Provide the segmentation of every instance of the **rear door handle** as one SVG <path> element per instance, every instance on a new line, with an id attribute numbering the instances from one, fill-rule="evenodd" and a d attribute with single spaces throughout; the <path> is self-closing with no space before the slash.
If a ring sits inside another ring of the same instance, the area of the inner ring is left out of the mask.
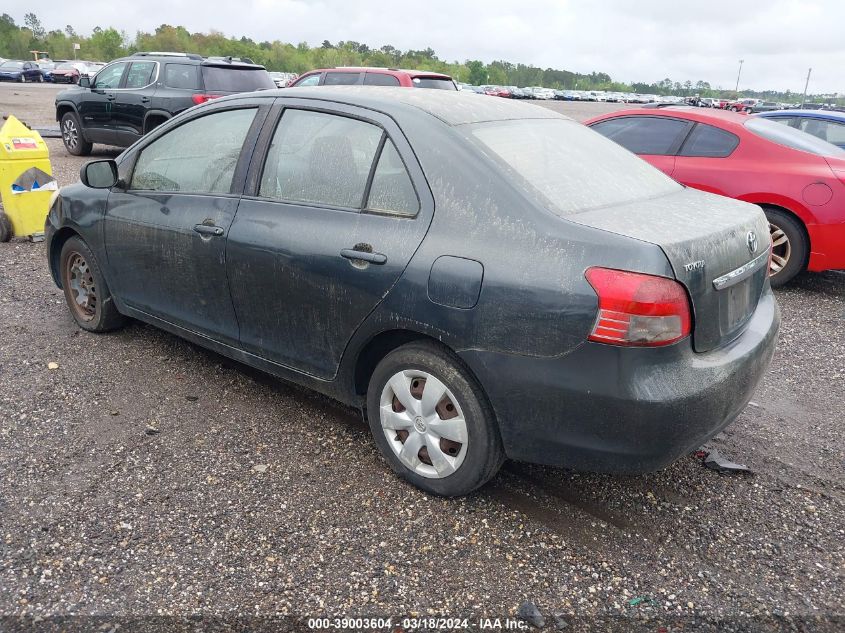
<path id="1" fill-rule="evenodd" d="M 217 236 L 222 236 L 224 233 L 224 229 L 220 227 L 212 225 L 200 224 L 194 225 L 194 230 L 202 235 Z"/>
<path id="2" fill-rule="evenodd" d="M 380 265 L 387 263 L 387 256 L 381 253 L 363 251 L 352 249 L 343 249 L 340 253 L 342 257 L 352 260 L 358 260 Z"/>

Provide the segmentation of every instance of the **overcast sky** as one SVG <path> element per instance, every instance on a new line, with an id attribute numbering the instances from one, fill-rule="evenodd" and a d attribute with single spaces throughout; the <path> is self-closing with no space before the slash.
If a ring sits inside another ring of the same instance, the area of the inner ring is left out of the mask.
<path id="1" fill-rule="evenodd" d="M 153 31 L 160 24 L 182 25 L 192 32 L 216 30 L 231 36 L 247 36 L 257 41 L 277 40 L 317 45 L 323 41 L 355 40 L 376 47 L 389 44 L 401 49 L 432 47 L 442 60 L 480 59 L 486 62 L 498 59 L 582 72 L 603 71 L 620 81 L 705 80 L 715 87 L 734 88 L 740 58 L 745 60 L 739 88 L 803 91 L 808 67 L 813 67 L 810 92 L 845 92 L 845 0 L 482 0 L 418 0 L 412 3 L 395 0 L 182 0 L 144 0 L 116 2 L 109 0 L 52 1 L 4 0 L 2 9 L 22 25 L 25 12 L 35 10 L 48 30 L 71 24 L 79 31 L 88 33 L 96 26 L 112 26 L 133 36 L 137 30 Z"/>

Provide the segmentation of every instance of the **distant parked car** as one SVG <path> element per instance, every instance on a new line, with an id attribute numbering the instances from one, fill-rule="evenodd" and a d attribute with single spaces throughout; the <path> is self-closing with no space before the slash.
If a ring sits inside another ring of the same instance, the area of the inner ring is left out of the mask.
<path id="1" fill-rule="evenodd" d="M 43 81 L 49 82 L 53 82 L 53 78 L 52 73 L 57 65 L 57 63 L 50 61 L 39 61 L 37 63 L 41 72 L 43 77 Z"/>
<path id="2" fill-rule="evenodd" d="M 765 112 L 755 115 L 785 124 L 845 149 L 845 112 L 817 110 L 805 110 L 785 110 Z"/>
<path id="3" fill-rule="evenodd" d="M 0 64 L 0 81 L 14 81 L 23 83 L 28 81 L 35 82 L 44 82 L 44 77 L 36 62 L 13 60 L 8 60 Z"/>
<path id="4" fill-rule="evenodd" d="M 542 87 L 536 86 L 538 87 L 531 87 L 530 89 L 534 98 L 544 100 L 551 100 L 555 98 L 554 90 Z"/>
<path id="5" fill-rule="evenodd" d="M 523 94 L 525 99 L 532 99 L 530 100 L 536 99 L 536 97 L 533 92 L 533 89 L 530 87 L 521 87 L 520 90 L 521 90 Z"/>
<path id="6" fill-rule="evenodd" d="M 54 280 L 63 291 L 69 315 L 89 334 L 117 329 L 130 317 L 339 400 L 365 413 L 374 441 L 387 465 L 399 476 L 432 494 L 465 495 L 494 477 L 506 457 L 575 469 L 641 473 L 662 468 L 716 435 L 745 409 L 774 354 L 780 316 L 766 277 L 766 221 L 759 207 L 685 188 L 589 129 L 552 111 L 504 99 L 475 99 L 453 91 L 431 91 L 423 97 L 407 89 L 345 88 L 294 89 L 229 97 L 203 104 L 164 124 L 116 159 L 88 162 L 79 183 L 63 187 L 48 213 L 44 253 Z M 345 449 L 367 454 L 343 474 L 391 487 L 377 472 L 358 432 Z M 134 329 L 107 342 L 115 349 L 140 332 Z M 97 345 L 87 333 L 79 347 Z M 91 402 L 92 417 L 104 408 Z"/>
<path id="7" fill-rule="evenodd" d="M 268 72 L 270 76 L 277 88 L 283 88 L 296 79 L 298 75 L 296 73 L 282 72 Z"/>
<path id="8" fill-rule="evenodd" d="M 89 71 L 87 65 L 83 62 L 67 62 L 57 64 L 52 71 L 52 75 L 54 83 L 67 83 L 76 84 L 81 76 L 88 76 Z"/>
<path id="9" fill-rule="evenodd" d="M 384 68 L 358 67 L 339 67 L 328 69 L 317 69 L 303 74 L 291 83 L 289 87 L 348 85 L 394 86 L 450 90 L 457 90 L 456 82 L 448 75 L 420 70 L 403 70 Z"/>
<path id="10" fill-rule="evenodd" d="M 750 112 L 752 108 L 762 101 L 759 99 L 751 98 L 741 100 L 732 102 L 728 105 L 727 109 L 736 112 Z"/>
<path id="11" fill-rule="evenodd" d="M 746 116 L 725 111 L 673 106 L 659 109 L 625 110 L 597 117 L 585 124 L 634 152 L 678 181 L 688 186 L 760 205 L 768 217 L 773 248 L 770 267 L 773 285 L 781 286 L 803 270 L 818 271 L 845 268 L 845 157 L 845 151 L 816 137 L 759 116 Z"/>
<path id="12" fill-rule="evenodd" d="M 750 107 L 749 112 L 754 113 L 773 111 L 782 110 L 782 105 L 776 102 L 766 101 L 762 101 Z"/>

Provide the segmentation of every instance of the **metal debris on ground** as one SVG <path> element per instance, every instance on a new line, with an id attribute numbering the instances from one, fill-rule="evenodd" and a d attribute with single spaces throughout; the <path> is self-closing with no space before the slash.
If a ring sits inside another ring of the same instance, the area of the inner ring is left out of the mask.
<path id="1" fill-rule="evenodd" d="M 716 449 L 710 451 L 704 460 L 704 466 L 712 470 L 719 472 L 751 472 L 749 468 L 745 465 L 736 463 L 729 460 L 720 455 Z"/>

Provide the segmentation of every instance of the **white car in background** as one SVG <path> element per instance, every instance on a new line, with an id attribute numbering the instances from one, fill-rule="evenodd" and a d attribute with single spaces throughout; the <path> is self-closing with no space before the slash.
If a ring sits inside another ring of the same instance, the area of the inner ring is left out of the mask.
<path id="1" fill-rule="evenodd" d="M 535 98 L 538 99 L 551 100 L 555 98 L 554 90 L 537 86 L 539 87 L 530 87 L 529 89 Z"/>

